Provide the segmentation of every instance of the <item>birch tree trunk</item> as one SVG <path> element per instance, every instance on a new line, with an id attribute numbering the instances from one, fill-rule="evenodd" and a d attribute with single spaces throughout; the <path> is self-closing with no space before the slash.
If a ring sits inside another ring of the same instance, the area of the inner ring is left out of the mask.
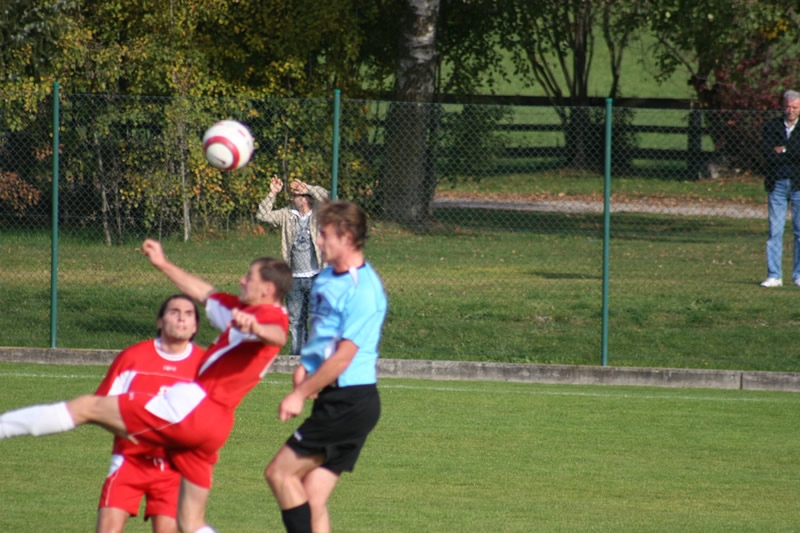
<path id="1" fill-rule="evenodd" d="M 433 108 L 432 103 L 435 87 L 436 55 L 436 27 L 440 0 L 406 0 L 395 85 L 395 101 L 391 105 L 387 114 L 384 145 L 385 153 L 381 191 L 384 213 L 387 218 L 405 224 L 421 224 L 430 216 L 435 184 L 434 158 L 429 155 L 429 124 Z"/>

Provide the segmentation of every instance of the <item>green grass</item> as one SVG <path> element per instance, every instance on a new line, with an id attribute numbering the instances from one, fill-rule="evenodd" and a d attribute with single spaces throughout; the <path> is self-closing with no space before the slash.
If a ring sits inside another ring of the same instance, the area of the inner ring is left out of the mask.
<path id="1" fill-rule="evenodd" d="M 685 70 L 679 68 L 672 76 L 662 82 L 655 82 L 656 75 L 659 71 L 650 49 L 655 38 L 649 35 L 643 35 L 640 39 L 633 41 L 624 54 L 621 73 L 620 96 L 642 98 L 693 98 L 695 94 L 687 82 L 689 75 Z M 611 86 L 611 75 L 609 68 L 608 50 L 603 40 L 600 28 L 595 30 L 597 41 L 589 81 L 589 96 L 606 97 Z M 544 96 L 544 90 L 538 85 L 526 85 L 517 77 L 512 75 L 509 80 L 497 80 L 493 90 L 495 94 L 509 95 Z M 509 57 L 502 63 L 508 72 L 513 72 L 513 65 Z M 484 92 L 488 92 L 488 87 L 484 87 Z M 555 57 L 551 62 L 555 66 Z M 556 76 L 560 72 L 555 68 Z"/>
<path id="2" fill-rule="evenodd" d="M 436 381 L 382 378 L 383 418 L 369 440 L 354 473 L 343 476 L 330 504 L 335 530 L 352 532 L 579 531 L 652 532 L 693 531 L 713 532 L 796 531 L 800 465 L 800 394 L 779 392 L 662 389 L 626 387 L 566 386 L 512 383 Z M 21 438 L 0 442 L 0 531 L 87 531 L 93 528 L 99 491 L 107 467 L 112 437 L 96 427 L 82 427 L 68 434 L 38 438 Z M 234 430 L 217 467 L 207 516 L 219 531 L 282 531 L 279 513 L 262 477 L 263 468 L 297 423 L 280 424 L 276 419 L 276 405 L 289 388 L 289 375 L 271 374 L 240 405 Z M 0 368 L 0 411 L 30 403 L 55 401 L 93 390 L 104 372 L 103 367 L 2 364 Z M 149 531 L 139 518 L 126 531 Z"/>
<path id="3" fill-rule="evenodd" d="M 602 214 L 450 208 L 436 210 L 436 221 L 423 232 L 381 222 L 373 225 L 366 253 L 384 279 L 390 304 L 381 346 L 382 356 L 392 358 L 581 364 L 601 363 L 602 289 Z M 764 202 L 760 184 L 751 179 L 675 184 L 630 178 L 613 181 L 615 200 L 647 199 L 646 213 L 613 213 L 609 256 L 608 363 L 617 366 L 645 366 L 800 371 L 800 353 L 794 343 L 800 312 L 795 310 L 796 288 L 789 286 L 768 292 L 757 285 L 764 275 L 765 219 L 675 215 L 660 212 L 660 206 L 690 201 L 740 206 Z M 142 237 L 130 236 L 130 245 L 111 247 L 61 232 L 57 343 L 58 347 L 117 349 L 154 334 L 154 313 L 160 301 L 175 290 L 136 249 Z M 0 314 L 0 346 L 49 346 L 49 244 L 44 233 L 11 231 L 0 234 L 0 248 L 10 251 L 0 261 L 0 282 L 4 302 L 15 312 Z M 252 257 L 279 254 L 278 233 L 254 234 L 243 228 L 225 236 L 181 242 L 169 238 L 164 244 L 171 259 L 226 291 L 238 292 L 238 280 Z M 556 200 L 602 198 L 600 177 L 540 173 L 462 186 L 448 192 L 464 198 L 483 197 Z M 208 345 L 217 333 L 203 323 L 198 341 Z M 790 272 L 790 231 L 786 232 L 784 270 Z"/>

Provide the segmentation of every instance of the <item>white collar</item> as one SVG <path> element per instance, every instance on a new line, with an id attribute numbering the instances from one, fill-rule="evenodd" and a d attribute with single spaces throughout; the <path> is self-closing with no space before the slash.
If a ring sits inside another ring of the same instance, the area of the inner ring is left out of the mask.
<path id="1" fill-rule="evenodd" d="M 155 342 L 155 348 L 158 354 L 163 358 L 170 361 L 180 361 L 186 359 L 191 353 L 193 349 L 193 345 L 190 341 L 187 345 L 183 352 L 178 354 L 174 354 L 166 351 L 163 347 L 160 337 L 157 337 L 154 342 Z"/>

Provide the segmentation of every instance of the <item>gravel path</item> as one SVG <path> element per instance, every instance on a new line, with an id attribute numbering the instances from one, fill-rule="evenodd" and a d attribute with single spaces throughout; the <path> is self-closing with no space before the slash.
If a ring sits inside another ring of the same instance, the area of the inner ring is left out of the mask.
<path id="1" fill-rule="evenodd" d="M 729 204 L 719 205 L 685 202 L 674 205 L 666 205 L 650 201 L 611 202 L 611 213 L 631 212 L 661 214 L 669 214 L 683 216 L 709 216 L 739 218 L 757 218 L 766 219 L 767 215 L 766 203 L 762 206 L 756 206 L 737 204 Z M 603 213 L 603 203 L 599 202 L 566 199 L 562 200 L 522 201 L 513 201 L 452 198 L 438 198 L 433 201 L 433 208 L 450 208 L 454 207 L 496 209 L 504 210 L 571 213 Z"/>

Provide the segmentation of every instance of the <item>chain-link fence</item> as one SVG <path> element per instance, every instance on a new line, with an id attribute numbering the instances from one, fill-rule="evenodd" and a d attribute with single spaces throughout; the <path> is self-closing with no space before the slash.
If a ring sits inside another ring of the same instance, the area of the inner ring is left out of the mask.
<path id="1" fill-rule="evenodd" d="M 154 334 L 157 304 L 174 290 L 136 250 L 144 237 L 160 238 L 173 261 L 232 293 L 251 258 L 280 254 L 279 231 L 256 220 L 257 206 L 268 193 L 271 176 L 320 185 L 362 205 L 370 214 L 371 232 L 366 255 L 383 277 L 391 303 L 381 345 L 384 357 L 582 364 L 600 364 L 605 341 L 608 365 L 799 370 L 800 360 L 792 342 L 800 315 L 792 306 L 795 287 L 764 289 L 767 218 L 760 139 L 763 123 L 777 113 L 618 108 L 611 110 L 611 137 L 606 145 L 606 108 L 414 104 L 330 99 L 214 99 L 62 94 L 59 99 L 58 159 L 53 154 L 54 101 L 51 94 L 3 94 L 0 139 L 0 292 L 5 311 L 0 319 L 0 345 L 117 349 Z M 258 146 L 250 166 L 238 172 L 220 172 L 205 163 L 200 142 L 205 127 L 221 118 L 240 119 L 252 129 Z M 339 133 L 337 178 L 332 181 L 334 127 Z M 53 176 L 58 179 L 58 225 L 53 225 Z M 207 325 L 198 338 L 207 344 L 215 335 Z M 786 259 L 791 262 L 791 231 L 787 231 Z M 288 204 L 285 186 L 275 207 Z M 603 215 L 607 191 L 611 214 Z"/>

